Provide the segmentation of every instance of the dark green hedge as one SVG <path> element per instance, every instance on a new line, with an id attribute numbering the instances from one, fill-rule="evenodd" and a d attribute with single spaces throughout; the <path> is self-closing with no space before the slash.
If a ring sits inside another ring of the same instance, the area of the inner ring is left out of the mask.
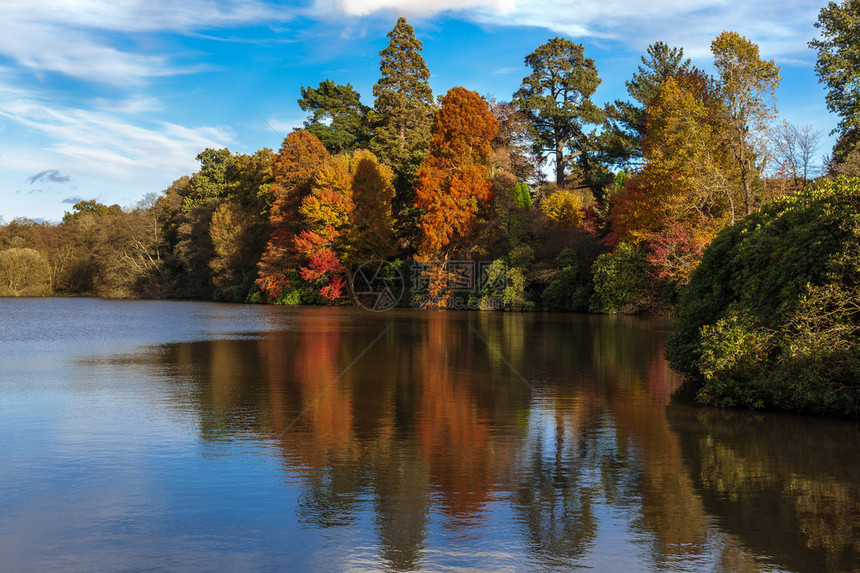
<path id="1" fill-rule="evenodd" d="M 690 376 L 698 385 L 697 400 L 707 405 L 765 407 L 833 415 L 858 415 L 860 411 L 860 179 L 841 179 L 824 181 L 808 191 L 774 202 L 723 231 L 710 245 L 680 300 L 676 327 L 668 342 L 667 356 L 674 368 Z"/>

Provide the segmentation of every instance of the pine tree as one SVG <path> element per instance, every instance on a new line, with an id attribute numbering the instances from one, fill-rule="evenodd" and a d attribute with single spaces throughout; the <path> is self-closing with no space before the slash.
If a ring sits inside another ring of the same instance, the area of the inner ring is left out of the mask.
<path id="1" fill-rule="evenodd" d="M 298 101 L 302 110 L 312 112 L 304 124 L 305 129 L 320 140 L 330 153 L 339 153 L 353 150 L 366 145 L 368 136 L 367 121 L 368 108 L 361 103 L 359 94 L 350 84 L 338 85 L 331 80 L 326 79 L 315 89 L 309 86 L 300 88 L 302 96 Z"/>
<path id="2" fill-rule="evenodd" d="M 573 170 L 568 167 L 573 161 L 580 180 L 600 198 L 606 174 L 594 157 L 595 132 L 587 126 L 595 126 L 603 122 L 605 113 L 590 100 L 600 82 L 594 60 L 585 57 L 583 46 L 562 38 L 553 38 L 525 58 L 526 64 L 533 72 L 523 79 L 521 87 L 514 95 L 513 104 L 528 117 L 533 129 L 534 151 L 543 158 L 553 156 L 555 161 L 556 181 L 559 188 L 565 187 L 568 174 Z"/>
<path id="3" fill-rule="evenodd" d="M 643 160 L 642 139 L 646 130 L 645 120 L 647 107 L 660 90 L 665 79 L 690 70 L 691 60 L 683 57 L 683 48 L 671 48 L 663 42 L 657 42 L 648 46 L 646 56 L 641 57 L 642 63 L 630 81 L 626 82 L 627 90 L 633 101 L 616 100 L 612 105 L 607 106 L 607 128 L 601 136 L 601 147 L 607 161 L 619 165 L 639 162 Z"/>

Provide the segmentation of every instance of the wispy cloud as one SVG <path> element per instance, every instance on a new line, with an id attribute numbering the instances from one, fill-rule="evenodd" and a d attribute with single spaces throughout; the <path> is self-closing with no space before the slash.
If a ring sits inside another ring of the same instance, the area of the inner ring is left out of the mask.
<path id="1" fill-rule="evenodd" d="M 431 3 L 420 0 L 316 0 L 317 11 L 326 13 L 336 9 L 349 16 L 361 16 L 384 11 L 407 15 L 430 16 L 444 12 L 451 12 L 481 24 L 497 26 L 527 26 L 546 29 L 550 32 L 581 40 L 586 38 L 615 41 L 634 49 L 643 49 L 652 42 L 659 40 L 681 47 L 692 57 L 708 55 L 710 41 L 723 30 L 733 30 L 745 35 L 760 45 L 763 53 L 768 57 L 803 54 L 807 52 L 806 41 L 814 35 L 813 24 L 821 7 L 806 0 L 763 0 L 755 2 L 727 2 L 723 0 L 651 0 L 647 2 L 632 2 L 628 0 L 496 0 L 440 0 Z"/>
<path id="2" fill-rule="evenodd" d="M 71 177 L 67 175 L 62 175 L 59 170 L 53 169 L 45 170 L 29 177 L 28 180 L 29 184 L 32 185 L 40 181 L 55 183 L 66 183 L 70 181 Z"/>
<path id="3" fill-rule="evenodd" d="M 44 134 L 53 142 L 47 149 L 54 152 L 52 160 L 66 160 L 61 171 L 82 174 L 89 178 L 99 178 L 119 183 L 150 181 L 162 181 L 165 175 L 176 176 L 195 170 L 195 157 L 202 149 L 209 147 L 220 148 L 232 142 L 232 137 L 226 129 L 214 127 L 192 128 L 168 122 L 150 122 L 143 125 L 132 123 L 119 114 L 57 105 L 32 96 L 10 99 L 0 98 L 0 117 Z M 67 181 L 68 175 L 62 175 L 59 169 L 46 169 L 29 178 L 30 182 L 45 181 L 57 183 Z"/>
<path id="4" fill-rule="evenodd" d="M 380 11 L 388 11 L 407 16 L 427 16 L 446 11 L 459 11 L 477 8 L 485 8 L 501 14 L 507 14 L 515 9 L 516 2 L 512 0 L 437 0 L 431 3 L 424 0 L 319 0 L 316 7 L 327 9 L 338 8 L 350 16 L 365 16 Z"/>
<path id="5" fill-rule="evenodd" d="M 79 196 L 72 196 L 64 198 L 61 202 L 63 204 L 69 204 L 73 205 L 85 200 L 85 199 Z"/>
<path id="6" fill-rule="evenodd" d="M 86 81 L 117 86 L 142 84 L 153 78 L 193 72 L 199 68 L 179 65 L 168 55 L 143 47 L 152 43 L 150 38 L 138 37 L 154 33 L 169 33 L 192 34 L 198 31 L 255 24 L 262 22 L 282 22 L 290 20 L 297 11 L 289 8 L 278 8 L 261 0 L 185 0 L 179 3 L 169 0 L 30 0 L 26 2 L 0 2 L 0 21 L 4 21 L 3 32 L 0 36 L 0 55 L 5 55 L 21 66 L 39 73 L 54 72 Z"/>

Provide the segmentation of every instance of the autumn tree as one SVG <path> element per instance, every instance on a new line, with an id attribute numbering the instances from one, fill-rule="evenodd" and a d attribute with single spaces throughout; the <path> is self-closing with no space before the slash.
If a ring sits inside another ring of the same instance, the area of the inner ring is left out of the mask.
<path id="1" fill-rule="evenodd" d="M 455 239 L 467 237 L 478 208 L 490 199 L 492 187 L 488 179 L 486 164 L 491 150 L 490 143 L 498 127 L 498 123 L 484 100 L 477 94 L 461 87 L 454 87 L 444 97 L 433 128 L 433 139 L 430 153 L 419 171 L 416 186 L 416 206 L 424 211 L 420 224 L 423 236 L 419 252 L 424 256 L 442 255 Z"/>
<path id="2" fill-rule="evenodd" d="M 597 126 L 604 121 L 604 112 L 592 102 L 591 97 L 600 83 L 594 60 L 585 57 L 583 46 L 559 37 L 550 40 L 525 58 L 525 63 L 533 72 L 523 79 L 521 87 L 514 95 L 513 104 L 527 116 L 531 124 L 534 150 L 543 160 L 554 157 L 557 186 L 564 189 L 569 174 L 574 174 L 599 197 L 605 182 L 603 172 L 593 156 L 595 149 L 595 130 L 589 126 Z M 568 169 L 573 164 L 576 169 Z"/>
<path id="3" fill-rule="evenodd" d="M 578 226 L 582 218 L 582 214 L 580 210 L 581 204 L 579 196 L 575 193 L 561 188 L 543 199 L 540 204 L 540 208 L 546 216 L 561 226 L 566 228 L 570 228 Z"/>
<path id="4" fill-rule="evenodd" d="M 646 54 L 641 57 L 641 64 L 631 79 L 626 82 L 627 91 L 632 101 L 617 100 L 611 105 L 607 106 L 607 116 L 606 129 L 600 138 L 601 152 L 605 155 L 607 160 L 618 165 L 641 162 L 643 158 L 642 141 L 645 135 L 647 107 L 658 93 L 664 81 L 690 69 L 690 58 L 684 58 L 683 48 L 673 48 L 662 42 L 657 42 L 648 46 Z"/>
<path id="5" fill-rule="evenodd" d="M 323 157 L 309 177 L 289 228 L 281 227 L 287 232 L 279 235 L 286 243 L 281 247 L 280 272 L 274 279 L 284 281 L 284 286 L 290 286 L 290 277 L 300 278 L 324 298 L 334 302 L 341 298 L 350 276 L 348 272 L 352 266 L 371 259 L 384 258 L 392 252 L 393 221 L 391 211 L 391 204 L 394 194 L 392 169 L 382 164 L 370 151 L 359 149 L 350 154 Z"/>
<path id="6" fill-rule="evenodd" d="M 301 264 L 299 271 L 303 280 L 318 284 L 320 295 L 333 302 L 341 297 L 345 284 L 343 273 L 347 268 L 343 261 L 343 236 L 347 232 L 354 207 L 348 156 L 332 156 L 323 164 L 312 181 L 310 193 L 304 197 L 299 212 L 303 228 L 293 242 Z"/>
<path id="7" fill-rule="evenodd" d="M 727 112 L 728 131 L 726 144 L 733 153 L 739 171 L 741 188 L 743 192 L 745 212 L 749 214 L 754 209 L 753 185 L 760 177 L 766 157 L 767 147 L 767 137 L 770 125 L 776 114 L 775 93 L 780 81 L 779 68 L 774 62 L 761 59 L 758 46 L 744 37 L 734 32 L 722 32 L 711 44 L 715 67 L 718 74 L 723 102 Z"/>
<path id="8" fill-rule="evenodd" d="M 274 200 L 268 220 L 272 230 L 258 266 L 260 275 L 255 283 L 272 299 L 277 299 L 291 284 L 291 274 L 299 264 L 294 242 L 301 231 L 299 211 L 306 196 L 310 193 L 312 183 L 317 172 L 331 156 L 317 137 L 301 129 L 286 136 L 280 151 L 272 161 L 272 179 L 271 190 Z"/>
<path id="9" fill-rule="evenodd" d="M 38 296 L 50 292 L 50 268 L 45 256 L 37 250 L 30 248 L 10 248 L 0 250 L 0 296 Z"/>
<path id="10" fill-rule="evenodd" d="M 301 98 L 297 101 L 303 111 L 308 111 L 312 113 L 304 123 L 304 129 L 317 137 L 330 153 L 337 153 L 354 150 L 367 144 L 369 135 L 367 117 L 370 109 L 361 103 L 360 96 L 349 83 L 345 85 L 338 85 L 327 79 L 321 82 L 317 88 L 301 87 Z"/>
<path id="11" fill-rule="evenodd" d="M 457 86 L 447 92 L 433 127 L 433 139 L 430 152 L 418 173 L 415 206 L 423 211 L 419 224 L 422 234 L 417 260 L 429 265 L 431 297 L 444 299 L 445 267 L 444 263 L 453 251 L 467 249 L 467 240 L 479 208 L 487 204 L 493 194 L 486 167 L 491 150 L 491 142 L 499 124 L 484 100 L 478 94 Z"/>
<path id="12" fill-rule="evenodd" d="M 722 103 L 717 86 L 699 70 L 692 69 L 665 80 L 647 108 L 643 150 L 646 162 L 643 168 L 628 178 L 623 189 L 614 195 L 610 219 L 612 231 L 606 240 L 612 245 L 627 243 L 650 248 L 649 260 L 659 278 L 683 282 L 698 261 L 704 247 L 719 229 L 734 221 L 737 188 L 734 184 L 734 161 L 722 144 L 725 129 Z"/>
<path id="13" fill-rule="evenodd" d="M 493 175 L 499 170 L 507 172 L 514 176 L 518 181 L 524 182 L 541 180 L 543 176 L 540 170 L 540 160 L 533 151 L 529 118 L 525 114 L 508 102 L 497 102 L 492 100 L 488 103 L 499 124 L 497 132 L 492 142 L 492 154 L 490 166 Z"/>
<path id="14" fill-rule="evenodd" d="M 376 101 L 369 118 L 374 132 L 370 144 L 370 149 L 381 160 L 392 167 L 397 178 L 396 186 L 399 195 L 408 194 L 417 169 L 429 149 L 434 110 L 433 94 L 429 84 L 430 72 L 421 54 L 423 45 L 415 36 L 413 27 L 403 18 L 399 18 L 395 26 L 388 35 L 389 45 L 379 53 L 381 77 L 372 90 Z M 408 196 L 400 201 L 408 201 Z"/>
<path id="15" fill-rule="evenodd" d="M 394 183 L 394 174 L 391 168 L 381 162 L 372 152 L 365 150 L 355 150 L 350 157 L 350 172 L 352 176 L 352 196 L 355 209 L 353 213 L 349 237 L 349 262 L 354 265 L 373 259 L 383 259 L 394 252 L 393 245 L 394 221 L 392 207 L 395 194 Z"/>

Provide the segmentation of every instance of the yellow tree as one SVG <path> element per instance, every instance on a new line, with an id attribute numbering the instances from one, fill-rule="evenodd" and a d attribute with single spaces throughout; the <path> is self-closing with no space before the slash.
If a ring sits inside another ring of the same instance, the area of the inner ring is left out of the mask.
<path id="1" fill-rule="evenodd" d="M 780 81 L 780 69 L 772 60 L 766 61 L 761 59 L 758 46 L 746 38 L 734 32 L 722 32 L 711 44 L 715 67 L 719 75 L 721 96 L 726 109 L 729 129 L 727 144 L 734 156 L 739 172 L 746 214 L 750 213 L 754 206 L 752 185 L 759 177 L 766 159 L 767 137 L 772 122 L 776 115 L 775 93 Z"/>
<path id="2" fill-rule="evenodd" d="M 646 163 L 641 171 L 628 179 L 625 189 L 615 197 L 610 219 L 614 228 L 608 239 L 612 245 L 622 242 L 647 243 L 651 246 L 652 263 L 665 278 L 684 279 L 697 262 L 703 248 L 717 231 L 734 219 L 733 163 L 721 143 L 725 129 L 723 107 L 711 80 L 694 68 L 666 79 L 647 109 L 643 147 Z"/>
<path id="3" fill-rule="evenodd" d="M 390 252 L 393 232 L 392 203 L 394 192 L 392 170 L 381 164 L 370 151 L 357 150 L 351 154 L 332 157 L 321 166 L 312 183 L 310 192 L 303 200 L 299 212 L 303 227 L 295 242 L 296 251 L 301 258 L 300 273 L 303 279 L 322 284 L 319 294 L 332 301 L 341 298 L 345 285 L 344 274 L 349 266 L 375 258 L 384 258 Z"/>

